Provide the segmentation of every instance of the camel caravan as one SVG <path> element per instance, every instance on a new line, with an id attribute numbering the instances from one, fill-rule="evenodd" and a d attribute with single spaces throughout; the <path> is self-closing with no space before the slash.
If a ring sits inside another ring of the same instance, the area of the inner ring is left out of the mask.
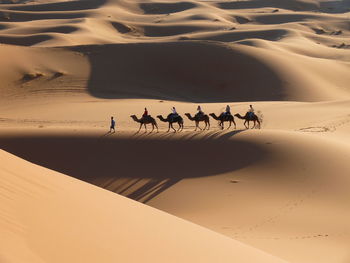
<path id="1" fill-rule="evenodd" d="M 260 129 L 262 120 L 256 115 L 251 104 L 249 109 L 243 117 L 239 113 L 232 115 L 231 110 L 229 105 L 227 105 L 225 111 L 218 116 L 214 113 L 211 113 L 208 115 L 203 112 L 200 106 L 197 107 L 197 113 L 193 116 L 189 113 L 185 113 L 185 116 L 191 121 L 195 122 L 195 131 L 200 130 L 210 130 L 210 116 L 219 123 L 219 127 L 224 130 L 224 123 L 228 121 L 228 125 L 227 130 L 233 125 L 236 130 L 236 123 L 234 117 L 244 120 L 244 124 L 245 128 L 250 129 L 250 122 L 253 122 L 251 129 L 257 128 Z M 175 132 L 183 131 L 184 125 L 184 119 L 179 115 L 174 106 L 171 113 L 165 118 L 161 115 L 156 116 L 160 121 L 168 123 L 168 128 L 167 133 L 171 129 Z M 156 127 L 158 133 L 158 126 L 155 118 L 148 114 L 147 107 L 145 110 L 141 118 L 139 118 L 135 115 L 130 116 L 135 122 L 140 123 L 139 130 L 136 132 L 138 133 L 141 129 L 143 125 L 147 133 L 147 124 L 151 124 L 152 128 L 151 132 L 153 132 Z M 205 125 L 203 129 L 199 126 L 200 122 L 204 122 Z M 177 123 L 178 129 L 176 130 L 173 126 L 174 123 Z M 114 123 L 110 125 L 114 127 Z"/>

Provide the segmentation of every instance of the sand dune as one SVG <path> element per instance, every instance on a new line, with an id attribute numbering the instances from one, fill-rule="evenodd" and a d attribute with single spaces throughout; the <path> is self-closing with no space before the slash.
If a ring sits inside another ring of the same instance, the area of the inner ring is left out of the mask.
<path id="1" fill-rule="evenodd" d="M 81 62 L 84 67 L 90 67 L 91 72 L 84 71 L 84 79 L 90 83 L 81 82 L 80 87 L 95 96 L 106 98 L 141 98 L 199 102 L 278 100 L 311 101 L 342 99 L 349 96 L 349 51 L 348 47 L 349 35 L 347 11 L 347 2 L 333 4 L 323 1 L 289 1 L 282 3 L 275 1 L 205 2 L 198 1 L 173 2 L 81 1 L 34 3 L 2 5 L 3 20 L 0 24 L 0 41 L 9 44 L 29 46 L 63 46 L 65 54 L 72 50 L 88 60 Z M 69 85 L 73 78 L 82 78 L 69 70 L 64 70 L 71 75 L 68 79 L 64 77 L 60 79 Z M 32 86 L 43 85 L 51 88 L 55 83 L 41 83 L 33 82 Z M 76 56 L 64 60 L 69 68 Z M 44 48 L 37 51 L 45 53 L 44 58 L 52 49 Z M 40 71 L 47 71 L 47 65 L 42 64 Z M 14 67 L 18 67 L 18 63 L 11 61 Z M 38 67 L 31 65 L 31 72 Z M 12 84 L 17 79 L 10 79 Z M 77 46 L 72 49 L 66 46 Z M 27 63 L 20 61 L 21 66 Z M 252 73 L 255 77 L 250 79 Z"/>
<path id="2" fill-rule="evenodd" d="M 0 254 L 2 262 L 60 262 L 64 261 L 105 262 L 113 262 L 117 259 L 126 262 L 135 262 L 141 260 L 145 262 L 191 262 L 195 261 L 208 262 L 218 261 L 223 262 L 249 262 L 256 260 L 263 262 L 285 262 L 248 246 L 165 213 L 92 186 L 72 179 L 63 175 L 34 165 L 1 151 L 0 179 L 2 184 L 0 201 L 2 205 L 0 220 L 1 232 L 0 241 L 1 245 Z"/>
<path id="3" fill-rule="evenodd" d="M 349 234 L 346 230 L 350 215 L 346 212 L 349 205 L 349 195 L 347 190 L 349 169 L 347 161 L 350 156 L 349 145 L 332 140 L 300 133 L 275 131 L 243 132 L 238 131 L 221 134 L 217 133 L 172 137 L 109 137 L 100 140 L 94 136 L 82 138 L 67 135 L 45 136 L 16 136 L 2 137 L 0 143 L 5 150 L 38 164 L 70 175 L 80 179 L 184 218 L 247 243 L 292 262 L 307 262 L 317 258 L 319 262 L 328 262 L 335 259 L 340 262 L 348 257 Z M 327 161 L 332 157 L 332 165 Z M 320 247 L 326 248 L 320 252 Z"/>
<path id="4" fill-rule="evenodd" d="M 33 49 L 4 46 L 4 58 L 2 68 L 11 69 L 10 74 L 4 74 L 4 82 L 11 83 L 11 89 L 2 88 L 4 94 L 17 91 L 34 97 L 33 90 L 40 88 L 41 92 L 53 92 L 60 93 L 64 96 L 68 88 L 75 93 L 84 93 L 103 98 L 141 98 L 201 102 L 288 100 L 310 101 L 348 98 L 350 93 L 347 84 L 350 80 L 348 61 L 333 61 L 329 58 L 318 58 L 316 54 L 312 54 L 313 58 L 304 56 L 312 51 L 299 49 L 297 54 L 290 53 L 293 48 L 287 45 L 282 50 L 268 44 L 268 48 L 254 47 L 239 45 L 231 46 L 226 44 L 200 41 L 190 42 L 183 42 L 95 45 L 73 47 L 68 50 L 60 49 L 37 48 Z M 18 52 L 24 55 L 20 58 L 12 61 L 12 54 Z M 25 83 L 19 82 L 28 75 L 35 75 Z M 56 73 L 61 73 L 58 84 L 54 77 Z M 18 88 L 19 84 L 25 85 L 27 89 Z M 297 62 L 302 68 L 294 67 Z M 346 60 L 347 55 L 339 55 Z M 325 70 L 332 67 L 332 71 Z M 58 59 L 61 55 L 64 59 Z M 38 78 L 34 76 L 40 74 Z M 255 77 L 251 78 L 252 73 Z"/>
<path id="5" fill-rule="evenodd" d="M 135 262 L 139 261 L 152 262 L 349 262 L 349 217 L 350 99 L 350 31 L 349 27 L 350 1 L 305 0 L 187 1 L 159 1 L 99 0 L 73 1 L 37 0 L 2 1 L 0 8 L 0 79 L 0 181 L 0 262 Z M 229 104 L 233 113 L 244 115 L 251 103 L 262 120 L 262 130 L 246 130 L 241 119 L 235 117 L 237 127 L 222 131 L 211 117 L 211 131 L 193 132 L 195 124 L 185 116 L 185 130 L 180 133 L 165 133 L 168 125 L 157 120 L 160 133 L 135 133 L 140 126 L 130 118 L 131 113 L 140 116 L 146 106 L 152 116 L 167 115 L 174 105 L 180 114 L 195 113 L 198 104 L 208 113 L 220 114 Z M 108 133 L 110 116 L 116 117 L 117 133 Z"/>

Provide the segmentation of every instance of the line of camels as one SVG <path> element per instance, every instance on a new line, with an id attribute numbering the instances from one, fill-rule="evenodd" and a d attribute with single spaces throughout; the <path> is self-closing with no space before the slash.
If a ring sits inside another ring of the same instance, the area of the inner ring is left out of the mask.
<path id="1" fill-rule="evenodd" d="M 244 125 L 248 130 L 250 125 L 251 120 L 253 123 L 252 129 L 256 128 L 260 129 L 261 125 L 261 121 L 256 114 L 247 112 L 243 117 L 238 113 L 234 115 L 228 114 L 223 113 L 218 116 L 214 113 L 210 113 L 209 115 L 205 114 L 197 114 L 193 116 L 189 113 L 185 113 L 188 119 L 195 122 L 195 132 L 197 129 L 202 130 L 209 130 L 210 126 L 210 120 L 209 116 L 218 121 L 221 129 L 224 129 L 224 123 L 227 122 L 229 123 L 228 130 L 231 126 L 233 122 L 235 130 L 236 128 L 236 124 L 234 118 L 234 116 L 240 119 L 245 120 Z M 160 121 L 168 123 L 168 128 L 167 133 L 173 128 L 174 132 L 183 130 L 184 126 L 184 122 L 183 118 L 179 115 L 175 116 L 171 113 L 165 118 L 161 115 L 156 116 Z M 151 124 L 152 128 L 151 132 L 156 128 L 158 133 L 158 127 L 157 123 L 155 119 L 149 115 L 145 117 L 139 118 L 135 115 L 129 116 L 136 122 L 140 123 L 140 126 L 138 132 L 141 130 L 142 126 L 144 126 L 146 132 L 147 130 L 146 124 Z M 200 121 L 206 123 L 204 128 L 199 127 Z M 178 127 L 177 131 L 173 126 L 174 123 L 177 123 L 179 127 Z"/>

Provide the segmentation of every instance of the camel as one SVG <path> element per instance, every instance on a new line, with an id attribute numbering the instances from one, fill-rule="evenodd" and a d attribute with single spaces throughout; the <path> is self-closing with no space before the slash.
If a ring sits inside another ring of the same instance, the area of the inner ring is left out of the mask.
<path id="1" fill-rule="evenodd" d="M 151 116 L 143 117 L 140 119 L 138 119 L 136 115 L 131 115 L 130 117 L 136 122 L 140 123 L 140 126 L 138 131 L 137 132 L 138 134 L 143 124 L 145 128 L 145 132 L 147 132 L 147 129 L 146 124 L 150 124 L 152 125 L 152 129 L 151 132 L 153 132 L 155 126 L 157 130 L 158 133 L 158 127 L 155 119 L 152 117 Z"/>
<path id="2" fill-rule="evenodd" d="M 261 126 L 261 122 L 256 114 L 253 113 L 251 116 L 248 111 L 245 115 L 246 116 L 242 116 L 239 114 L 238 113 L 233 116 L 235 116 L 239 118 L 239 119 L 243 119 L 245 120 L 244 122 L 244 126 L 248 129 L 249 129 L 249 125 L 250 121 L 253 121 L 254 123 L 253 127 L 252 128 L 252 129 L 256 127 L 256 122 L 258 125 L 259 130 Z M 246 125 L 247 123 L 248 125 L 248 126 Z"/>
<path id="3" fill-rule="evenodd" d="M 229 129 L 230 128 L 232 123 L 234 124 L 236 130 L 236 124 L 234 120 L 234 117 L 230 114 L 225 114 L 223 113 L 218 116 L 217 117 L 215 113 L 212 113 L 208 114 L 214 118 L 214 119 L 219 121 L 219 127 L 220 125 L 221 129 L 224 129 L 224 122 L 229 122 L 229 127 L 226 129 Z"/>
<path id="4" fill-rule="evenodd" d="M 197 113 L 193 118 L 190 113 L 185 113 L 189 120 L 194 121 L 196 126 L 195 131 L 196 131 L 198 127 L 201 131 L 203 129 L 199 127 L 199 122 L 204 121 L 205 123 L 204 131 L 208 126 L 208 130 L 209 130 L 210 126 L 209 116 L 205 114 L 198 115 Z"/>
<path id="5" fill-rule="evenodd" d="M 183 124 L 183 118 L 179 115 L 176 117 L 172 117 L 171 115 L 173 114 L 169 114 L 165 120 L 162 115 L 158 115 L 157 118 L 164 122 L 168 122 L 169 124 L 168 129 L 168 133 L 171 127 L 176 133 L 176 131 L 173 126 L 173 123 L 178 123 L 179 127 L 177 131 L 183 130 L 184 125 Z"/>

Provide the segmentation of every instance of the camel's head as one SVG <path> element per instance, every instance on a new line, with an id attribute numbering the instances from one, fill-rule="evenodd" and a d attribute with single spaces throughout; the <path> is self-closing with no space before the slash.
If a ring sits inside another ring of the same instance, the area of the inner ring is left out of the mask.
<path id="1" fill-rule="evenodd" d="M 130 115 L 131 118 L 135 118 L 137 116 L 135 115 Z"/>

